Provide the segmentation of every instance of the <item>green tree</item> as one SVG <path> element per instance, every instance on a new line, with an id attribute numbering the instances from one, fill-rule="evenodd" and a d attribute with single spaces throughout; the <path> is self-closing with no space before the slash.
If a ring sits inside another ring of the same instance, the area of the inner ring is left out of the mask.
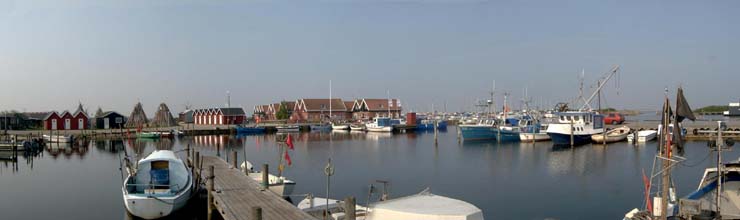
<path id="1" fill-rule="evenodd" d="M 284 120 L 289 118 L 290 116 L 287 106 L 287 103 L 285 102 L 281 102 L 279 109 L 276 113 L 276 119 L 280 120 Z"/>

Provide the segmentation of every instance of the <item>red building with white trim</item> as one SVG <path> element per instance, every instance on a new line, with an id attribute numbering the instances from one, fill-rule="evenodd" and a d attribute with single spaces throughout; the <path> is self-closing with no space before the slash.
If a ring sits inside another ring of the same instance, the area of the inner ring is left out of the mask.
<path id="1" fill-rule="evenodd" d="M 243 109 L 239 108 L 208 108 L 206 109 L 197 109 L 193 111 L 193 115 L 194 123 L 200 125 L 223 125 L 240 124 L 244 123 L 246 119 L 246 115 Z"/>

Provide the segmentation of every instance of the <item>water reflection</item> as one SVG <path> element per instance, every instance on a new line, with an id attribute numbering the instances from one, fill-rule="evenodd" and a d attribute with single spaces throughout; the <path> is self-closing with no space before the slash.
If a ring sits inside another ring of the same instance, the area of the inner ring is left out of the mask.
<path id="1" fill-rule="evenodd" d="M 624 215 L 624 211 L 638 206 L 642 196 L 640 175 L 643 169 L 649 170 L 656 152 L 655 143 L 644 145 L 633 145 L 625 143 L 571 147 L 553 147 L 551 142 L 523 143 L 498 143 L 494 141 L 458 142 L 456 132 L 440 132 L 438 142 L 435 146 L 433 132 L 391 134 L 346 131 L 291 133 L 295 146 L 290 152 L 293 165 L 285 167 L 284 175 L 297 182 L 294 193 L 299 194 L 325 192 L 325 177 L 322 170 L 330 156 L 336 167 L 336 173 L 332 180 L 332 198 L 352 196 L 363 199 L 367 194 L 367 184 L 379 179 L 392 181 L 392 196 L 413 194 L 428 186 L 436 193 L 471 202 L 483 210 L 486 219 L 542 219 L 550 217 L 561 219 L 613 219 Z M 198 149 L 201 155 L 215 156 L 220 153 L 223 158 L 231 151 L 237 151 L 240 162 L 247 159 L 254 164 L 269 164 L 274 171 L 282 157 L 280 144 L 286 136 L 282 134 L 232 136 L 226 135 L 201 136 L 154 140 L 100 140 L 69 145 L 61 144 L 48 145 L 39 155 L 30 155 L 17 163 L 0 162 L 0 186 L 0 198 L 15 198 L 11 201 L 0 199 L 0 212 L 8 219 L 118 219 L 126 215 L 120 192 L 121 177 L 119 157 L 126 150 L 128 155 L 140 158 L 157 149 L 176 150 L 181 158 L 187 154 L 181 150 L 189 146 Z M 710 164 L 711 160 L 701 161 L 708 153 L 703 143 L 688 142 L 686 155 L 696 167 L 676 169 L 676 182 L 681 193 L 693 187 L 703 168 Z M 195 204 L 168 219 L 203 219 L 205 205 Z M 49 207 L 47 212 L 34 212 L 36 206 Z M 739 152 L 728 152 L 727 158 L 738 157 Z M 37 195 L 43 195 L 47 199 L 39 200 Z M 584 209 L 583 204 L 595 206 Z M 33 192 L 33 198 L 28 196 L 28 192 Z M 536 211 L 531 211 L 531 207 L 538 207 Z"/>

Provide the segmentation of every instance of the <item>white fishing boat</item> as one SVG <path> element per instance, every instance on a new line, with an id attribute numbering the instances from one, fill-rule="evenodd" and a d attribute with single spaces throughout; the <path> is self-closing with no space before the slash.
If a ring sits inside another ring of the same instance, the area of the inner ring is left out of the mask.
<path id="1" fill-rule="evenodd" d="M 419 219 L 432 220 L 484 220 L 482 211 L 477 207 L 467 202 L 443 196 L 433 194 L 427 189 L 418 194 L 372 203 L 369 207 L 355 206 L 357 220 L 415 220 Z M 340 201 L 328 199 L 328 207 L 326 198 L 306 198 L 299 203 L 297 207 L 302 210 L 310 214 L 314 212 L 321 212 L 328 208 L 331 214 L 331 219 L 337 220 L 343 219 L 345 215 L 341 209 L 343 205 Z"/>
<path id="2" fill-rule="evenodd" d="M 278 132 L 296 132 L 300 131 L 300 127 L 296 125 L 285 125 L 281 126 L 277 126 L 276 128 Z"/>
<path id="3" fill-rule="evenodd" d="M 70 135 L 66 136 L 62 135 L 44 135 L 42 136 L 44 140 L 45 141 L 51 143 L 69 143 L 73 142 L 74 138 L 74 136 Z"/>
<path id="4" fill-rule="evenodd" d="M 138 162 L 136 168 L 127 168 L 129 175 L 125 180 L 122 190 L 125 206 L 129 213 L 135 216 L 146 219 L 154 219 L 164 217 L 183 207 L 191 197 L 192 188 L 193 186 L 191 174 L 183 162 L 177 157 L 173 151 L 165 150 L 158 150 L 153 152 L 147 157 Z"/>
<path id="5" fill-rule="evenodd" d="M 374 132 L 392 132 L 393 128 L 391 124 L 391 119 L 387 117 L 375 117 L 372 122 L 365 124 L 367 131 Z"/>
<path id="6" fill-rule="evenodd" d="M 592 135 L 604 132 L 603 117 L 595 112 L 591 111 L 573 111 L 571 112 L 559 112 L 555 114 L 559 117 L 557 123 L 550 123 L 546 131 L 547 133 L 552 139 L 554 144 L 559 145 L 569 145 L 571 142 L 575 145 L 583 145 L 591 142 Z"/>
<path id="7" fill-rule="evenodd" d="M 353 131 L 365 131 L 366 129 L 365 125 L 363 124 L 351 124 L 350 126 L 350 130 Z"/>
<path id="8" fill-rule="evenodd" d="M 604 138 L 606 138 L 606 143 L 611 143 L 623 141 L 629 136 L 630 132 L 630 128 L 626 126 L 621 127 L 610 130 L 606 132 L 606 135 L 602 134 L 595 134 L 591 136 L 593 142 L 598 143 L 602 143 L 604 142 Z"/>
<path id="9" fill-rule="evenodd" d="M 634 142 L 635 137 L 636 138 L 638 143 L 639 142 L 645 142 L 650 141 L 656 138 L 657 132 L 658 131 L 652 130 L 645 130 L 641 131 L 637 131 L 636 133 L 634 132 L 630 135 L 627 136 L 627 140 L 630 142 Z"/>
<path id="10" fill-rule="evenodd" d="M 268 173 L 268 178 L 269 190 L 283 197 L 286 197 L 292 195 L 294 189 L 296 184 L 295 182 L 287 179 L 283 176 L 276 176 Z M 262 172 L 255 172 L 251 163 L 247 161 L 241 164 L 240 166 L 242 170 L 247 169 L 249 177 L 258 182 L 258 183 L 262 183 Z"/>

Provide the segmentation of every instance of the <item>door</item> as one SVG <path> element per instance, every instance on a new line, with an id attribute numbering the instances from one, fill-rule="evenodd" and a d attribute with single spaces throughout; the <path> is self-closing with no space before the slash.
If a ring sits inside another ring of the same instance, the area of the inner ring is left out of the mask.
<path id="1" fill-rule="evenodd" d="M 64 125 L 64 129 L 66 130 L 70 130 L 71 128 L 71 119 L 65 119 Z"/>
<path id="2" fill-rule="evenodd" d="M 57 119 L 52 119 L 51 122 L 51 130 L 57 130 Z"/>
<path id="3" fill-rule="evenodd" d="M 104 118 L 104 129 L 109 129 L 110 127 L 109 122 L 110 124 L 109 119 L 110 118 Z"/>
<path id="4" fill-rule="evenodd" d="M 84 122 L 84 120 L 82 119 L 78 119 L 78 129 L 85 129 Z"/>

